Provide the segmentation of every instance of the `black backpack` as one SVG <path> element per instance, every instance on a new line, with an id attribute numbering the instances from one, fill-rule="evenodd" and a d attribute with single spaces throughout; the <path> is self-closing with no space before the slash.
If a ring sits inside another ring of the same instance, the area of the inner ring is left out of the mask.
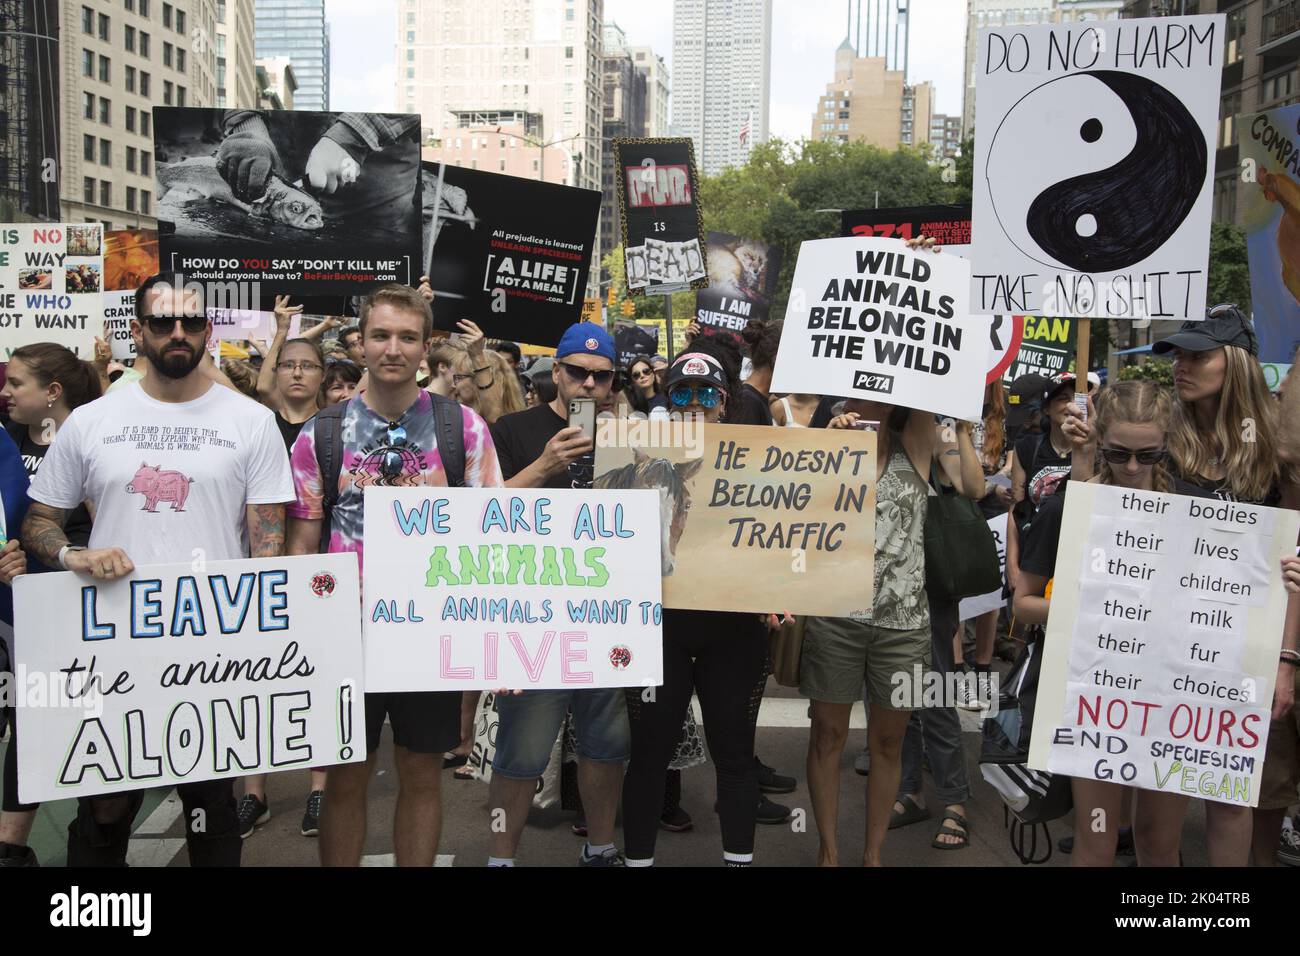
<path id="1" fill-rule="evenodd" d="M 1043 648 L 1044 628 L 1035 627 L 1026 635 L 1026 645 L 1005 680 L 996 716 L 985 719 L 982 725 L 982 743 L 979 763 L 982 776 L 1004 800 L 1004 821 L 1009 828 L 1012 847 L 1023 863 L 1045 863 L 1052 854 L 1051 838 L 1046 824 L 1068 813 L 1072 807 L 1071 781 L 1068 776 L 1035 770 L 1028 766 L 1030 741 Z M 1038 846 L 1040 826 L 1045 844 L 1045 854 L 1039 859 Z"/>
<path id="2" fill-rule="evenodd" d="M 343 443 L 341 422 L 347 405 L 345 401 L 324 408 L 315 416 L 313 433 L 316 457 L 323 487 L 323 515 L 320 551 L 326 554 L 332 527 L 332 511 L 337 503 L 342 462 Z M 464 487 L 465 458 L 464 425 L 461 404 L 431 392 L 437 447 L 449 487 Z"/>

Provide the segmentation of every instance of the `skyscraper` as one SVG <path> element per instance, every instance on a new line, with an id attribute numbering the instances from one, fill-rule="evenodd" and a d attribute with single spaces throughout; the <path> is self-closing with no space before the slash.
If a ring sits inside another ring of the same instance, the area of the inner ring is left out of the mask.
<path id="1" fill-rule="evenodd" d="M 325 0 L 256 0 L 255 55 L 257 59 L 288 56 L 299 84 L 293 98 L 295 109 L 312 110 L 329 110 L 329 72 L 330 66 L 329 29 L 325 19 Z"/>
<path id="2" fill-rule="evenodd" d="M 672 126 L 674 134 L 694 139 L 696 157 L 702 172 L 713 174 L 727 166 L 744 164 L 754 145 L 768 139 L 771 48 L 771 0 L 674 0 L 673 39 L 673 91 Z"/>
<path id="3" fill-rule="evenodd" d="M 670 89 L 669 71 L 662 56 L 658 55 L 648 46 L 631 46 L 627 48 L 633 59 L 637 69 L 646 76 L 646 137 L 665 137 L 669 135 L 668 109 Z"/>
<path id="4" fill-rule="evenodd" d="M 218 107 L 255 107 L 259 99 L 254 52 L 254 0 L 216 0 L 216 97 L 214 105 Z"/>
<path id="5" fill-rule="evenodd" d="M 605 23 L 603 34 L 603 121 L 602 198 L 600 225 L 601 247 L 610 250 L 621 240 L 621 235 L 617 197 L 617 182 L 612 143 L 614 139 L 646 137 L 648 72 L 638 68 L 633 54 L 627 45 L 625 33 L 614 23 Z"/>
<path id="6" fill-rule="evenodd" d="M 936 92 L 929 81 L 908 85 L 903 69 L 891 68 L 893 56 L 857 56 L 853 43 L 847 37 L 835 52 L 835 77 L 819 100 L 812 118 L 811 139 L 824 141 L 863 142 L 891 151 L 900 145 L 918 147 L 928 144 Z"/>

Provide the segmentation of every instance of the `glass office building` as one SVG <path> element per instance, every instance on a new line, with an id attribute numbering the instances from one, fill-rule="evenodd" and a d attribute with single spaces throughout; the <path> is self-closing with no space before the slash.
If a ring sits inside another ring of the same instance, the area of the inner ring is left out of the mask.
<path id="1" fill-rule="evenodd" d="M 294 108 L 304 110 L 329 110 L 329 30 L 325 18 L 325 0 L 256 0 L 255 45 L 257 58 L 289 57 L 298 83 L 293 99 Z"/>

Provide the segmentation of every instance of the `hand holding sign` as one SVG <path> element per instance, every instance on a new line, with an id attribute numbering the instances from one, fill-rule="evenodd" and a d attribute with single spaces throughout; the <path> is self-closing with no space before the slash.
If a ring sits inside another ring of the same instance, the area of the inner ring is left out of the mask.
<path id="1" fill-rule="evenodd" d="M 89 574 L 97 580 L 110 581 L 127 575 L 134 571 L 135 566 L 121 548 L 105 548 L 103 549 L 81 549 L 68 551 L 65 558 L 65 567 L 70 571 Z"/>
<path id="2" fill-rule="evenodd" d="M 19 539 L 14 538 L 8 540 L 0 550 L 0 584 L 11 585 L 14 579 L 26 572 L 26 555 L 21 549 Z"/>

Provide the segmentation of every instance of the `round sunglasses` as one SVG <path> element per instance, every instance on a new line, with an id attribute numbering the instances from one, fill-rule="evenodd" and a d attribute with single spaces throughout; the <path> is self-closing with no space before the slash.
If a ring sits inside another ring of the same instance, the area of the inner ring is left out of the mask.
<path id="1" fill-rule="evenodd" d="M 677 385 L 672 388 L 669 394 L 671 402 L 678 407 L 686 407 L 695 402 L 705 408 L 715 408 L 721 401 L 724 393 L 718 387 L 710 385 Z"/>

